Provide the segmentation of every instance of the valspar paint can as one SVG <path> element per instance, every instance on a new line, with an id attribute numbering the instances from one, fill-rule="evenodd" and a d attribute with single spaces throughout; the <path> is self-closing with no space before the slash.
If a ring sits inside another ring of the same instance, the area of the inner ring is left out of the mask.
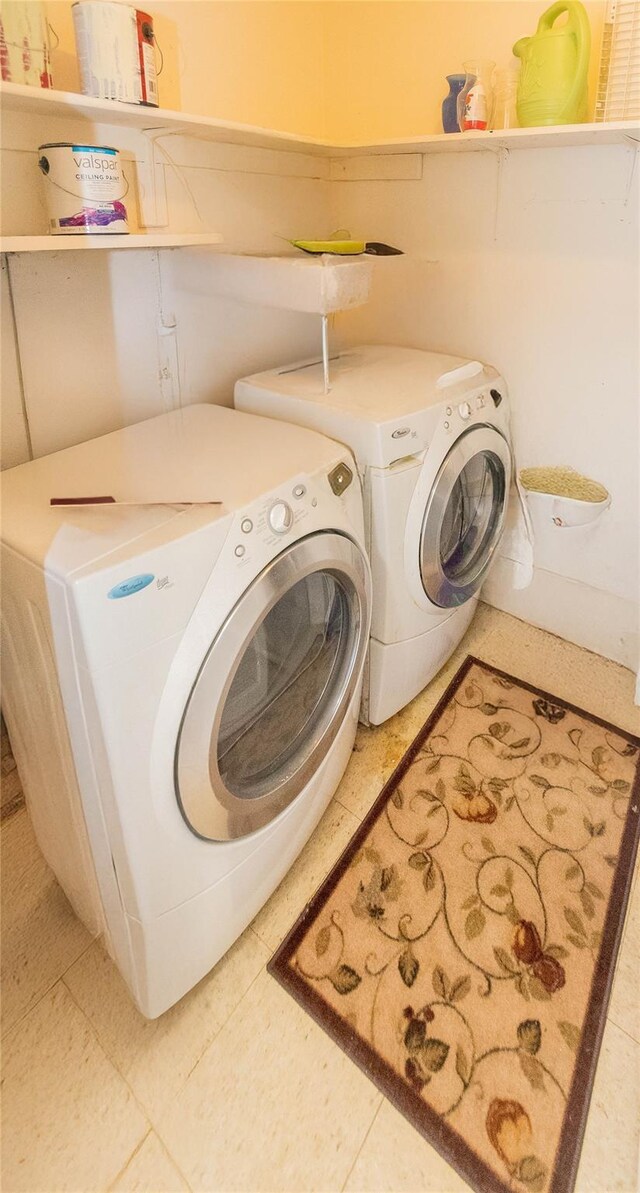
<path id="1" fill-rule="evenodd" d="M 128 5 L 107 0 L 80 0 L 72 6 L 77 51 L 83 93 L 98 98 L 140 104 L 143 100 L 136 9 Z"/>
<path id="2" fill-rule="evenodd" d="M 50 89 L 53 85 L 50 67 L 50 53 L 47 22 L 44 6 L 39 0 L 5 0 L 0 7 L 0 64 L 2 80 Z"/>
<path id="3" fill-rule="evenodd" d="M 137 35 L 140 66 L 142 103 L 151 106 L 158 106 L 159 102 L 158 95 L 157 74 L 155 58 L 155 44 L 152 18 L 144 12 L 136 10 Z"/>
<path id="4" fill-rule="evenodd" d="M 38 163 L 44 180 L 50 232 L 54 234 L 108 234 L 129 232 L 126 209 L 123 201 L 129 188 L 119 161 L 119 151 L 111 147 L 54 143 L 40 146 Z"/>

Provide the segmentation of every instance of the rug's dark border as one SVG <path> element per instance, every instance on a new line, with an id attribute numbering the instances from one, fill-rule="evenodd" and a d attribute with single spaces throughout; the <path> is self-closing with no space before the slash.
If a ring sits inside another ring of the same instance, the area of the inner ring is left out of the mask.
<path id="1" fill-rule="evenodd" d="M 418 1130 L 466 1180 L 471 1180 L 482 1193 L 511 1193 L 511 1189 L 479 1157 L 453 1128 L 419 1096 L 325 1001 L 289 964 L 312 920 L 338 884 L 358 848 L 384 810 L 390 794 L 402 778 L 473 664 L 576 714 L 640 747 L 640 739 L 608 722 L 473 656 L 468 656 L 396 768 L 334 867 L 316 892 L 269 963 L 268 971 L 284 986 L 307 1012 L 316 1020 Z M 606 915 L 600 952 L 595 969 L 572 1084 L 569 1093 L 549 1193 L 571 1193 L 575 1181 L 589 1105 L 630 887 L 640 827 L 640 769 L 638 765 Z"/>

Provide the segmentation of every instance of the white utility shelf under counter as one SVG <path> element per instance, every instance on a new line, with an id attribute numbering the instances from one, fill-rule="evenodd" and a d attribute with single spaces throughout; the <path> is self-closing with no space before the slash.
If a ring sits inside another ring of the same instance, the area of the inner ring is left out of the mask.
<path id="1" fill-rule="evenodd" d="M 128 249 L 148 249 L 208 246 L 222 244 L 223 237 L 219 233 L 185 234 L 176 233 L 156 234 L 137 233 L 125 234 L 92 234 L 61 235 L 11 236 L 0 239 L 0 252 L 5 253 L 74 251 Z"/>
<path id="2" fill-rule="evenodd" d="M 305 153 L 313 156 L 346 157 L 368 154 L 388 154 L 479 151 L 484 150 L 542 148 L 640 143 L 640 124 L 637 120 L 515 129 L 483 133 L 429 134 L 372 143 L 332 143 L 295 134 L 209 117 L 145 106 L 97 99 L 76 93 L 35 88 L 19 84 L 3 83 L 0 87 L 0 101 L 4 115 L 12 113 L 43 117 L 73 117 L 84 124 L 124 126 L 144 131 L 180 134 L 211 141 Z"/>
<path id="3" fill-rule="evenodd" d="M 326 254 L 309 256 L 291 254 L 276 256 L 235 253 L 215 253 L 209 258 L 206 269 L 202 269 L 202 257 L 185 251 L 173 262 L 174 276 L 180 284 L 192 292 L 225 297 L 252 304 L 326 316 L 332 313 L 358 307 L 368 301 L 373 278 L 374 258 L 365 255 L 343 256 Z"/>

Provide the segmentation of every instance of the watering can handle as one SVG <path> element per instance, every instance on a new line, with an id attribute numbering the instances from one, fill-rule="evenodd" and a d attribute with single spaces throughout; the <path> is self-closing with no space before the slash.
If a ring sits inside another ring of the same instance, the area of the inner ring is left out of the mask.
<path id="1" fill-rule="evenodd" d="M 591 44 L 591 34 L 588 16 L 583 4 L 576 0 L 557 0 L 540 18 L 537 29 L 537 33 L 549 31 L 559 16 L 566 12 L 568 16 L 567 27 L 575 34 L 577 43 L 578 57 L 574 82 L 565 106 L 569 107 L 575 105 L 584 79 L 587 75 L 589 65 Z"/>

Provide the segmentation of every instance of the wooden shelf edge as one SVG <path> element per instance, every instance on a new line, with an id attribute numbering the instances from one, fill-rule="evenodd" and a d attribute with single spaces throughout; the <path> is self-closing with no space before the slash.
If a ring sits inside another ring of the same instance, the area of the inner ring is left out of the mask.
<path id="1" fill-rule="evenodd" d="M 124 125 L 144 131 L 181 133 L 203 139 L 250 146 L 308 153 L 314 155 L 331 152 L 333 148 L 329 144 L 301 135 L 220 119 L 142 105 L 103 100 L 77 93 L 36 88 L 19 84 L 0 83 L 0 106 L 3 111 L 58 118 L 75 117 L 101 124 Z"/>
<path id="2" fill-rule="evenodd" d="M 221 244 L 224 238 L 218 233 L 194 234 L 133 234 L 80 234 L 68 236 L 59 235 L 19 236 L 8 236 L 0 239 L 0 252 L 4 253 L 114 250 L 192 247 L 202 247 Z"/>
<path id="3" fill-rule="evenodd" d="M 439 134 L 410 138 L 404 141 L 384 141 L 373 144 L 336 148 L 335 157 L 417 152 L 421 153 L 497 151 L 501 149 L 520 150 L 535 148 L 557 148 L 587 146 L 600 146 L 610 144 L 640 143 L 640 121 L 623 121 L 619 122 L 551 126 L 450 134 Z"/>
<path id="4" fill-rule="evenodd" d="M 319 156 L 340 157 L 402 153 L 455 152 L 489 150 L 625 143 L 640 143 L 640 120 L 516 129 L 481 133 L 433 134 L 368 143 L 337 144 L 297 134 L 208 117 L 115 101 L 105 101 L 75 93 L 33 88 L 19 84 L 1 83 L 0 102 L 4 111 L 54 117 L 77 117 L 100 124 L 127 125 L 141 130 L 177 132 L 203 139 Z"/>

